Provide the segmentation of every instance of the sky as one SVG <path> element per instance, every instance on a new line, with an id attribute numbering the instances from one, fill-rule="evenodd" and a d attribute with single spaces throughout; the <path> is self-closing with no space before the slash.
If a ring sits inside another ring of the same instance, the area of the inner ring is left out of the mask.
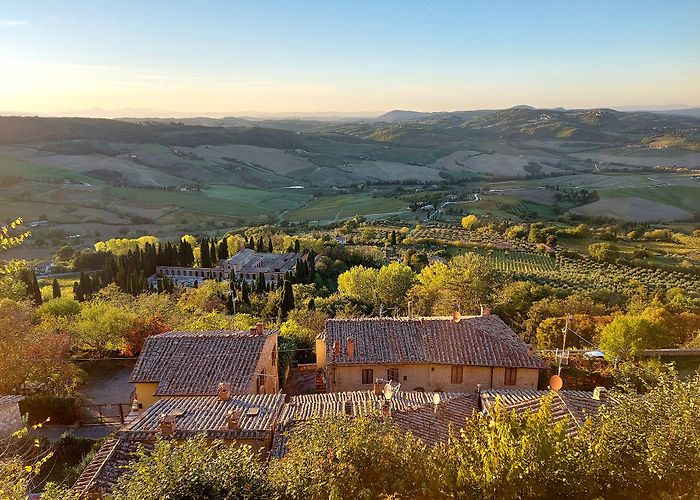
<path id="1" fill-rule="evenodd" d="M 676 0 L 669 2 L 634 0 L 576 1 L 504 0 L 418 1 L 346 0 L 164 1 L 0 0 L 0 111 L 46 115 L 161 116 L 217 116 L 262 113 L 377 113 L 394 109 L 433 111 L 504 108 L 521 104 L 543 107 L 589 108 L 593 107 L 700 106 L 700 0 Z"/>

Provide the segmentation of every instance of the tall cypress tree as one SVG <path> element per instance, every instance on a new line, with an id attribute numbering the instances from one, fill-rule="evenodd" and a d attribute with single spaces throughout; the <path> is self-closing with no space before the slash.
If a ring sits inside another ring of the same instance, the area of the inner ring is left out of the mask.
<path id="1" fill-rule="evenodd" d="M 292 284 L 290 280 L 285 280 L 283 286 L 281 302 L 280 307 L 280 315 L 282 319 L 286 319 L 288 315 L 289 311 L 293 310 L 295 306 Z"/>
<path id="2" fill-rule="evenodd" d="M 209 243 L 207 238 L 202 238 L 200 242 L 200 256 L 201 266 L 204 268 L 211 268 L 211 255 L 209 247 Z"/>
<path id="3" fill-rule="evenodd" d="M 396 234 L 395 230 L 392 230 L 391 235 L 391 244 L 392 246 L 396 246 L 397 242 Z"/>
<path id="4" fill-rule="evenodd" d="M 299 253 L 300 251 L 300 243 L 298 239 L 295 239 L 294 244 L 294 251 L 295 253 Z"/>
<path id="5" fill-rule="evenodd" d="M 218 257 L 220 260 L 224 260 L 229 258 L 228 245 L 227 239 L 223 238 L 219 243 L 218 253 Z"/>
<path id="6" fill-rule="evenodd" d="M 214 241 L 211 242 L 210 250 L 210 254 L 211 266 L 209 267 L 216 267 L 217 264 L 218 266 L 218 260 L 216 248 L 216 245 Z"/>
<path id="7" fill-rule="evenodd" d="M 80 286 L 79 282 L 74 282 L 73 285 L 73 290 L 74 298 L 79 302 L 83 302 L 85 299 L 84 294 Z"/>
<path id="8" fill-rule="evenodd" d="M 255 247 L 255 251 L 260 253 L 265 252 L 265 248 L 262 235 L 260 235 L 258 239 Z"/>
<path id="9" fill-rule="evenodd" d="M 57 279 L 54 279 L 52 285 L 52 290 L 53 298 L 60 298 L 61 296 L 61 289 L 59 283 Z"/>
<path id="10" fill-rule="evenodd" d="M 271 237 L 269 237 L 268 240 L 268 253 L 273 253 L 273 245 Z"/>
<path id="11" fill-rule="evenodd" d="M 249 293 L 249 289 L 247 281 L 244 280 L 241 287 L 241 301 L 245 304 L 250 304 Z"/>
<path id="12" fill-rule="evenodd" d="M 262 272 L 258 274 L 256 284 L 256 293 L 260 294 L 265 293 L 266 289 L 266 282 L 264 274 Z"/>

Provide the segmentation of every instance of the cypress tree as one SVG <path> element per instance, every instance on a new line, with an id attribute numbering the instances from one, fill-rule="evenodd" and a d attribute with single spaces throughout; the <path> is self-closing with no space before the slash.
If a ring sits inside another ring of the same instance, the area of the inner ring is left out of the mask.
<path id="1" fill-rule="evenodd" d="M 218 260 L 217 255 L 216 246 L 215 242 L 212 241 L 210 249 L 211 268 L 212 267 L 216 267 L 217 264 L 218 266 Z"/>
<path id="2" fill-rule="evenodd" d="M 280 308 L 281 318 L 286 319 L 288 315 L 289 311 L 293 310 L 295 306 L 292 284 L 288 279 L 284 281 Z"/>
<path id="3" fill-rule="evenodd" d="M 82 302 L 85 300 L 84 294 L 80 286 L 79 282 L 74 282 L 73 285 L 73 292 L 74 296 L 77 301 Z"/>
<path id="4" fill-rule="evenodd" d="M 53 282 L 52 286 L 53 298 L 60 298 L 61 296 L 61 289 L 59 283 L 57 279 L 54 279 Z"/>
<path id="5" fill-rule="evenodd" d="M 307 306 L 307 310 L 311 311 L 315 310 L 315 300 L 312 296 L 309 301 Z"/>
<path id="6" fill-rule="evenodd" d="M 262 235 L 260 235 L 258 239 L 255 247 L 255 251 L 260 253 L 265 252 L 265 248 Z"/>
<path id="7" fill-rule="evenodd" d="M 396 246 L 397 243 L 396 234 L 395 230 L 392 230 L 391 235 L 391 244 L 392 246 Z"/>
<path id="8" fill-rule="evenodd" d="M 207 238 L 202 238 L 200 242 L 200 254 L 201 266 L 204 268 L 211 268 L 211 254 L 209 248 L 209 243 Z"/>
<path id="9" fill-rule="evenodd" d="M 256 284 L 256 293 L 260 294 L 265 293 L 266 289 L 266 283 L 264 273 L 263 274 L 262 272 L 258 274 Z"/>
<path id="10" fill-rule="evenodd" d="M 233 293 L 230 293 L 227 298 L 226 305 L 227 312 L 230 316 L 234 314 L 234 310 Z"/>
<path id="11" fill-rule="evenodd" d="M 36 276 L 36 275 L 32 269 L 32 293 L 34 301 L 37 305 L 41 305 L 43 301 L 42 299 L 41 292 Z"/>
<path id="12" fill-rule="evenodd" d="M 250 304 L 249 295 L 249 290 L 248 286 L 247 281 L 244 280 L 241 289 L 241 301 L 246 304 Z"/>
<path id="13" fill-rule="evenodd" d="M 219 260 L 225 260 L 229 258 L 228 245 L 227 240 L 228 239 L 224 238 L 219 242 L 218 255 Z"/>
<path id="14" fill-rule="evenodd" d="M 300 251 L 300 243 L 298 239 L 295 239 L 294 244 L 294 251 L 295 253 L 299 253 Z"/>
<path id="15" fill-rule="evenodd" d="M 268 253 L 273 253 L 273 245 L 271 237 L 269 237 L 268 240 Z"/>

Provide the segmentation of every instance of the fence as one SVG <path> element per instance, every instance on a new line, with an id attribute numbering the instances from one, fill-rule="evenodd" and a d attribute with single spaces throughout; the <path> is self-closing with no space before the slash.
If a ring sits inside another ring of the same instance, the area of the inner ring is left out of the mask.
<path id="1" fill-rule="evenodd" d="M 131 405 L 127 403 L 117 403 L 113 404 L 104 404 L 82 405 L 78 406 L 78 417 L 79 425 L 83 426 L 100 425 L 120 425 L 124 424 L 126 416 L 130 413 Z"/>

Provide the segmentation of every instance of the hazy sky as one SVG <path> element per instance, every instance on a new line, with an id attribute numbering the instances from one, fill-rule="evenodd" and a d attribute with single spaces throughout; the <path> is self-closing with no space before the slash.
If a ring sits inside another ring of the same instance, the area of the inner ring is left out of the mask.
<path id="1" fill-rule="evenodd" d="M 536 0 L 388 1 L 333 0 L 160 1 L 0 0 L 0 110 L 44 114 L 82 113 L 91 108 L 103 108 L 119 114 L 156 114 L 154 110 L 186 114 L 216 114 L 250 111 L 275 112 L 363 112 L 395 109 L 446 110 L 507 107 L 518 104 L 546 107 L 588 107 L 679 104 L 700 105 L 700 0 L 650 1 L 540 1 Z"/>

